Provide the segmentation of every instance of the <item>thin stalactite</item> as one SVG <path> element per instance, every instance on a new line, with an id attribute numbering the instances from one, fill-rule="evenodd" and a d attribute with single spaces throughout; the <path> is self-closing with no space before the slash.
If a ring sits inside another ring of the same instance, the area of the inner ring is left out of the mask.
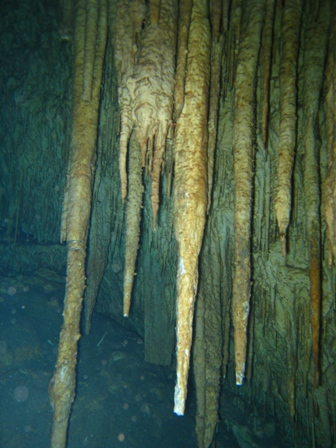
<path id="1" fill-rule="evenodd" d="M 130 140 L 129 159 L 129 191 L 127 199 L 126 212 L 126 232 L 125 255 L 124 284 L 123 314 L 126 318 L 129 315 L 132 290 L 135 273 L 135 268 L 140 236 L 141 211 L 142 205 L 144 188 L 142 181 L 141 148 L 133 132 Z"/>
<path id="2" fill-rule="evenodd" d="M 274 40 L 273 37 L 273 33 L 275 9 L 275 0 L 268 0 L 266 4 L 265 21 L 262 36 L 261 59 L 260 63 L 261 67 L 261 89 L 260 112 L 260 125 L 262 141 L 265 149 L 267 145 L 268 136 L 270 97 L 270 82 L 272 62 L 272 52 Z"/>
<path id="3" fill-rule="evenodd" d="M 292 190 L 291 186 L 296 140 L 297 104 L 297 89 L 296 85 L 297 77 L 297 66 L 301 23 L 302 5 L 302 0 L 289 0 L 285 3 L 282 20 L 282 39 L 283 39 L 279 78 L 280 78 L 280 115 L 278 168 L 277 172 L 278 186 L 275 201 L 276 216 L 282 243 L 282 254 L 286 255 L 286 234 L 290 219 Z"/>
<path id="4" fill-rule="evenodd" d="M 326 1 L 319 9 L 317 19 L 312 15 L 310 10 L 308 26 L 306 33 L 304 53 L 305 80 L 303 100 L 304 111 L 303 115 L 302 138 L 305 155 L 304 182 L 306 220 L 309 251 L 309 264 L 311 311 L 312 343 L 314 366 L 314 385 L 316 389 L 319 384 L 320 360 L 320 327 L 322 283 L 321 274 L 321 239 L 320 194 L 320 141 L 317 130 L 321 95 L 326 54 L 326 35 L 323 25 L 329 14 L 329 6 Z"/>
<path id="5" fill-rule="evenodd" d="M 325 183 L 325 196 L 324 203 L 325 211 L 326 231 L 328 247 L 328 264 L 329 268 L 336 264 L 336 135 L 336 73 L 336 21 L 335 19 L 336 7 L 334 2 L 331 8 L 329 31 L 328 51 L 325 77 L 326 81 L 326 127 L 328 168 Z"/>
<path id="6" fill-rule="evenodd" d="M 92 88 L 94 72 L 96 45 L 97 36 L 98 28 L 99 6 L 99 2 L 96 0 L 86 0 L 86 13 L 85 36 L 84 64 L 83 73 L 83 101 L 91 102 L 92 97 Z"/>
<path id="7" fill-rule="evenodd" d="M 133 86 L 131 82 L 133 74 L 135 61 L 135 57 L 138 47 L 138 36 L 141 31 L 142 25 L 147 13 L 147 8 L 142 0 L 138 0 L 131 2 L 128 0 L 118 0 L 117 4 L 116 25 L 115 24 L 116 32 L 113 41 L 115 52 L 115 62 L 118 81 L 118 98 L 120 109 L 120 129 L 119 152 L 119 171 L 121 182 L 121 194 L 122 202 L 125 202 L 127 195 L 127 155 L 129 139 L 134 126 L 134 122 L 132 106 L 132 101 L 130 89 Z"/>
<path id="8" fill-rule="evenodd" d="M 209 106 L 208 129 L 208 164 L 207 168 L 208 172 L 208 213 L 211 205 L 214 170 L 214 165 L 215 151 L 217 139 L 218 114 L 221 85 L 221 70 L 224 36 L 221 29 L 222 15 L 222 2 L 219 0 L 213 0 L 212 5 L 211 23 L 212 29 L 211 60 L 211 72 Z"/>
<path id="9" fill-rule="evenodd" d="M 184 104 L 185 86 L 186 66 L 187 60 L 189 31 L 191 16 L 192 4 L 192 0 L 181 0 L 179 3 L 179 12 L 178 35 L 177 58 L 175 81 L 174 98 L 174 114 L 173 114 L 175 122 L 177 121 L 181 113 Z"/>
<path id="10" fill-rule="evenodd" d="M 263 10 L 264 4 L 259 0 L 250 1 L 243 17 L 243 24 L 241 32 L 235 82 L 234 83 L 235 94 L 234 101 L 233 142 L 234 166 L 234 223 L 235 237 L 234 260 L 235 270 L 233 282 L 232 316 L 234 329 L 235 365 L 236 385 L 242 385 L 245 372 L 247 337 L 246 333 L 250 306 L 251 282 L 251 266 L 250 251 L 253 171 L 255 130 L 254 126 L 255 116 L 255 109 L 254 104 L 256 92 L 256 73 L 261 37 L 261 31 L 264 17 Z"/>

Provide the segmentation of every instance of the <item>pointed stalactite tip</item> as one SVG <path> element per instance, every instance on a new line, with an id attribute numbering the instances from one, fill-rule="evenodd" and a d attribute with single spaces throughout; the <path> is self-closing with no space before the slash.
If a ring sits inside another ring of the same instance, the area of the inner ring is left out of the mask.
<path id="1" fill-rule="evenodd" d="M 175 402 L 174 407 L 174 413 L 179 416 L 183 416 L 184 415 L 185 405 L 185 400 L 182 396 L 182 392 L 179 385 L 177 383 L 175 387 L 174 402 Z"/>
<path id="2" fill-rule="evenodd" d="M 238 371 L 236 371 L 236 385 L 240 386 L 243 385 L 244 377 L 244 371 L 240 370 Z M 245 367 L 244 365 L 244 369 L 245 371 Z"/>

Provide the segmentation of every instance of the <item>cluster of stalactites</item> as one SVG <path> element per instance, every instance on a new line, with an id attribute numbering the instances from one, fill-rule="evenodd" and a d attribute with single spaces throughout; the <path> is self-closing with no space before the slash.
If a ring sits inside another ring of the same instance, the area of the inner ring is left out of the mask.
<path id="1" fill-rule="evenodd" d="M 178 363 L 175 396 L 175 412 L 183 415 L 186 396 L 191 344 L 194 303 L 196 298 L 198 275 L 197 263 L 204 230 L 207 202 L 207 122 L 210 73 L 210 59 L 211 37 L 208 16 L 208 0 L 181 1 L 179 8 L 179 29 L 177 34 L 177 0 L 168 0 L 164 2 L 151 1 L 147 10 L 142 2 L 131 2 L 123 0 L 118 3 L 117 22 L 117 35 L 115 44 L 116 62 L 119 77 L 120 131 L 119 165 L 122 188 L 122 200 L 127 198 L 126 217 L 126 247 L 124 277 L 124 315 L 128 317 L 134 276 L 135 263 L 139 241 L 141 197 L 143 191 L 140 166 L 145 167 L 151 176 L 151 194 L 154 229 L 159 205 L 159 183 L 165 152 L 167 137 L 174 117 L 176 124 L 174 219 L 180 262 L 184 267 L 177 272 L 177 353 Z M 176 47 L 177 51 L 177 67 L 175 75 Z M 132 145 L 128 144 L 132 133 Z M 127 159 L 128 146 L 131 151 Z M 218 100 L 218 96 L 213 92 L 214 98 Z M 133 140 L 135 135 L 138 145 Z M 127 175 L 126 165 L 130 171 Z M 137 14 L 134 5 L 139 9 Z M 175 39 L 178 34 L 178 45 Z M 173 109 L 175 95 L 175 111 Z M 143 21 L 143 28 L 139 27 Z"/>
<path id="2" fill-rule="evenodd" d="M 119 166 L 121 182 L 121 192 L 123 203 L 127 197 L 126 218 L 126 240 L 124 282 L 124 317 L 129 315 L 136 260 L 140 235 L 140 225 L 142 201 L 142 168 L 145 167 L 151 178 L 151 198 L 154 230 L 156 226 L 156 220 L 159 207 L 159 188 L 166 147 L 166 141 L 172 123 L 175 76 L 176 33 L 177 21 L 177 0 L 168 0 L 164 2 L 152 1 L 148 7 L 143 1 L 120 0 L 117 5 L 115 56 L 119 85 L 120 127 Z M 133 131 L 137 142 L 129 140 Z"/>
<path id="3" fill-rule="evenodd" d="M 149 9 L 142 1 L 133 1 L 121 0 L 117 6 L 115 53 L 119 84 L 120 122 L 121 126 L 119 156 L 119 164 L 122 187 L 122 201 L 126 199 L 128 193 L 127 170 L 127 154 L 129 139 L 134 128 L 142 153 L 142 166 L 146 167 L 151 176 L 152 184 L 151 196 L 152 200 L 153 225 L 155 229 L 159 202 L 159 185 L 166 144 L 167 136 L 172 122 L 175 75 L 176 29 L 177 16 L 176 9 L 176 0 L 171 0 L 163 2 L 151 2 Z"/>

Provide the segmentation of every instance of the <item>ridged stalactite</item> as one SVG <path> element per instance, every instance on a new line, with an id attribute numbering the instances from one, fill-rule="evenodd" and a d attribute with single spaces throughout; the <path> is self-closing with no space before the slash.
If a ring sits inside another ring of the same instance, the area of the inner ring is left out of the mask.
<path id="1" fill-rule="evenodd" d="M 175 75 L 176 34 L 177 20 L 177 7 L 176 0 L 170 0 L 161 3 L 159 12 L 155 9 L 149 11 L 155 14 L 155 18 L 149 17 L 149 23 L 143 31 L 139 50 L 136 56 L 136 63 L 134 69 L 134 76 L 129 80 L 132 102 L 133 117 L 137 137 L 142 149 L 142 165 L 146 165 L 151 177 L 151 197 L 153 220 L 153 226 L 155 230 L 159 203 L 159 192 L 161 172 L 165 151 L 167 136 L 172 122 Z M 157 15 L 159 20 L 156 25 Z"/>
<path id="2" fill-rule="evenodd" d="M 130 135 L 133 128 L 141 148 L 141 164 L 151 176 L 151 196 L 153 220 L 153 228 L 155 229 L 159 206 L 160 188 L 160 179 L 163 166 L 167 137 L 172 123 L 175 76 L 176 33 L 177 23 L 177 5 L 176 0 L 171 0 L 163 2 L 151 2 L 146 16 L 144 4 L 140 2 L 136 3 L 121 1 L 117 18 L 115 46 L 117 65 L 120 80 L 119 97 L 121 120 L 120 145 L 119 152 L 119 164 L 122 187 L 122 200 L 125 201 L 127 194 L 127 182 L 126 161 Z M 126 249 L 124 279 L 124 315 L 128 317 L 133 283 L 130 279 L 132 269 L 135 265 L 137 250 L 127 245 Z M 136 234 L 139 230 L 133 229 L 127 229 L 128 234 Z M 127 214 L 131 214 L 130 207 L 128 202 Z M 134 210 L 134 215 L 138 216 L 138 212 Z"/>
<path id="3" fill-rule="evenodd" d="M 289 0 L 285 2 L 282 20 L 282 51 L 279 76 L 280 80 L 280 113 L 278 170 L 277 171 L 278 187 L 276 195 L 275 204 L 276 215 L 282 244 L 282 254 L 286 255 L 286 234 L 290 219 L 292 190 L 291 186 L 296 140 L 297 114 L 297 70 L 302 10 L 302 0 Z"/>
<path id="4" fill-rule="evenodd" d="M 64 448 L 66 444 L 68 421 L 75 394 L 77 354 L 77 344 L 80 337 L 80 319 L 85 282 L 86 247 L 91 209 L 92 188 L 94 177 L 95 150 L 96 144 L 102 71 L 106 45 L 107 29 L 107 5 L 106 0 L 101 0 L 95 4 L 97 11 L 92 18 L 100 17 L 95 23 L 98 28 L 94 45 L 95 51 L 87 56 L 93 64 L 93 70 L 92 77 L 85 71 L 92 68 L 85 64 L 85 43 L 89 37 L 85 33 L 90 32 L 91 26 L 87 26 L 90 12 L 89 3 L 84 0 L 77 0 L 75 8 L 75 21 L 73 58 L 74 62 L 73 87 L 73 116 L 72 133 L 66 192 L 63 209 L 62 230 L 61 239 L 67 241 L 67 267 L 66 290 L 64 302 L 64 319 L 61 331 L 55 372 L 50 385 L 50 397 L 53 408 L 53 418 L 51 444 L 51 448 Z M 91 93 L 90 100 L 84 94 L 84 79 L 90 79 L 85 88 Z"/>
<path id="5" fill-rule="evenodd" d="M 196 387 L 197 406 L 196 427 L 199 448 L 208 447 L 212 442 L 219 417 L 219 396 L 221 380 L 222 350 L 222 323 L 221 319 L 222 311 L 222 305 L 218 300 L 221 274 L 220 265 L 208 267 L 208 261 L 213 257 L 218 258 L 218 234 L 213 237 L 215 250 L 209 248 L 209 253 L 203 252 L 203 259 L 207 260 L 201 267 L 204 276 L 199 288 L 195 311 L 195 335 L 193 343 L 193 369 Z M 216 148 L 219 102 L 220 96 L 222 55 L 224 38 L 222 26 L 223 19 L 222 2 L 216 0 L 211 3 L 211 58 L 210 81 L 208 127 L 208 199 L 207 210 L 209 214 L 213 181 L 215 146 Z M 213 293 L 211 298 L 206 294 L 210 289 Z"/>
<path id="6" fill-rule="evenodd" d="M 98 27 L 99 8 L 97 6 L 97 0 L 87 0 L 86 7 L 85 41 L 84 48 L 84 57 L 83 80 L 83 91 L 82 95 L 83 101 L 91 102 L 92 97 L 92 88 L 94 72 L 95 57 Z"/>
<path id="7" fill-rule="evenodd" d="M 261 88 L 260 111 L 260 129 L 262 140 L 264 147 L 267 147 L 269 119 L 270 99 L 270 84 L 272 61 L 272 54 L 274 26 L 275 4 L 275 0 L 270 0 L 266 2 L 265 21 L 262 34 L 262 41 L 260 58 L 261 74 Z"/>
<path id="8" fill-rule="evenodd" d="M 213 182 L 214 166 L 214 158 L 217 139 L 218 114 L 221 85 L 221 71 L 224 36 L 221 28 L 222 26 L 222 14 L 225 14 L 222 10 L 223 5 L 221 0 L 215 0 L 212 2 L 211 19 L 212 40 L 211 47 L 211 75 L 209 105 L 208 130 L 208 164 L 207 168 L 208 172 L 208 212 L 211 205 L 211 199 Z"/>
<path id="9" fill-rule="evenodd" d="M 143 192 L 144 188 L 142 182 L 141 147 L 137 140 L 134 131 L 130 137 L 129 148 L 129 188 L 126 207 L 126 232 L 125 255 L 124 284 L 124 295 L 123 312 L 124 316 L 128 316 L 130 310 L 132 289 L 135 273 L 135 268 L 137 253 L 139 245 L 140 233 L 141 213 Z"/>
<path id="10" fill-rule="evenodd" d="M 237 64 L 237 58 L 239 50 L 240 33 L 241 27 L 242 18 L 243 0 L 232 0 L 230 7 L 230 24 L 229 26 L 231 31 L 230 34 L 230 39 L 225 42 L 226 48 L 226 53 L 225 57 L 226 63 L 225 65 L 226 69 L 226 73 L 225 80 L 223 83 L 223 87 L 226 88 L 226 84 L 228 84 L 230 89 L 234 87 L 233 86 Z"/>
<path id="11" fill-rule="evenodd" d="M 303 108 L 302 141 L 304 149 L 304 188 L 307 234 L 309 250 L 309 266 L 311 310 L 312 346 L 314 369 L 314 385 L 316 389 L 319 385 L 320 357 L 320 330 L 322 285 L 321 272 L 321 251 L 320 180 L 320 153 L 321 141 L 318 133 L 320 104 L 324 74 L 327 45 L 327 38 L 324 27 L 326 20 L 330 13 L 328 2 L 321 2 L 315 16 L 314 11 L 308 10 L 308 28 L 306 32 L 304 54 L 305 85 L 303 91 Z"/>
<path id="12" fill-rule="evenodd" d="M 174 222 L 175 234 L 178 246 L 177 299 L 177 377 L 175 389 L 175 399 L 174 412 L 178 415 L 184 415 L 192 339 L 194 305 L 197 293 L 198 275 L 198 259 L 203 237 L 207 205 L 207 121 L 210 72 L 210 45 L 211 41 L 210 26 L 208 19 L 208 6 L 206 0 L 197 0 L 193 2 L 189 35 L 184 105 L 176 126 L 175 170 L 174 199 Z"/>
<path id="13" fill-rule="evenodd" d="M 336 45 L 336 21 L 335 17 L 336 11 L 336 5 L 332 3 L 330 18 L 330 22 L 326 71 L 326 128 L 327 140 L 328 170 L 325 185 L 325 211 L 326 231 L 328 247 L 328 263 L 329 267 L 336 264 L 336 55 L 335 51 Z"/>
<path id="14" fill-rule="evenodd" d="M 119 154 L 119 170 L 121 181 L 121 191 L 122 201 L 124 202 L 127 195 L 127 175 L 126 166 L 128 143 L 134 125 L 132 115 L 132 107 L 131 98 L 128 86 L 128 80 L 132 77 L 135 63 L 135 56 L 137 49 L 138 36 L 142 28 L 142 24 L 146 16 L 147 8 L 143 0 L 117 0 L 116 29 L 116 33 L 114 41 L 115 57 L 115 63 L 118 80 L 118 90 L 120 113 L 120 131 Z"/>
<path id="15" fill-rule="evenodd" d="M 242 24 L 235 80 L 233 136 L 234 172 L 234 224 L 235 238 L 234 260 L 235 270 L 233 284 L 232 314 L 234 329 L 234 341 L 236 384 L 242 385 L 245 372 L 247 337 L 247 328 L 250 304 L 251 286 L 251 262 L 250 255 L 253 169 L 255 137 L 255 116 L 256 72 L 261 38 L 261 34 L 264 17 L 264 3 L 259 0 L 254 0 L 246 4 Z"/>
<path id="16" fill-rule="evenodd" d="M 174 120 L 176 122 L 180 115 L 184 104 L 185 84 L 186 67 L 188 48 L 188 42 L 190 22 L 191 18 L 192 0 L 181 0 L 179 3 L 179 17 L 178 30 L 177 53 L 177 58 L 175 82 L 174 99 Z"/>

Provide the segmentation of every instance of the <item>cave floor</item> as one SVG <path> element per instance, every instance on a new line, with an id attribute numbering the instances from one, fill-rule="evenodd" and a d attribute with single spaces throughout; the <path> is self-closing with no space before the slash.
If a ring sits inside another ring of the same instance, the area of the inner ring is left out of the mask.
<path id="1" fill-rule="evenodd" d="M 177 417 L 173 412 L 173 400 L 175 376 L 171 368 L 153 365 L 143 361 L 144 344 L 140 337 L 101 315 L 96 313 L 93 317 L 91 335 L 80 338 L 76 396 L 71 415 L 67 448 L 90 448 L 139 447 L 187 448 L 197 446 L 195 427 L 195 401 L 192 396 L 188 403 L 185 417 Z M 64 280 L 43 270 L 37 276 L 0 276 L 0 447 L 7 448 L 49 447 L 50 441 L 52 414 L 48 393 L 48 386 L 53 373 L 56 360 L 58 339 L 62 322 L 62 307 L 64 295 Z"/>

